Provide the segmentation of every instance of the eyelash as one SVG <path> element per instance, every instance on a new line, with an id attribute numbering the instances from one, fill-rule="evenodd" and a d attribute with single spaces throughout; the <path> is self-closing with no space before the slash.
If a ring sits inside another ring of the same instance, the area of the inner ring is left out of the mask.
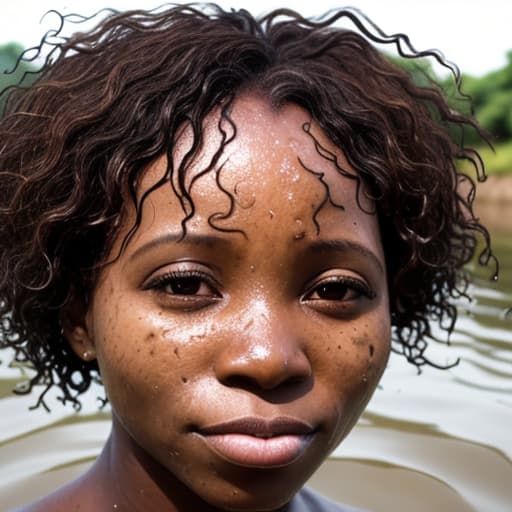
<path id="1" fill-rule="evenodd" d="M 322 300 L 335 302 L 345 301 L 348 299 L 315 299 L 307 298 L 312 294 L 318 292 L 319 288 L 331 284 L 340 285 L 346 288 L 347 292 L 351 290 L 358 294 L 358 298 L 361 296 L 365 297 L 370 300 L 376 297 L 375 293 L 364 281 L 346 276 L 332 276 L 315 283 L 304 295 L 302 300 Z"/>
<path id="2" fill-rule="evenodd" d="M 202 297 L 214 296 L 219 297 L 220 295 L 217 291 L 218 286 L 208 274 L 195 270 L 174 270 L 158 276 L 148 282 L 143 288 L 145 290 L 151 289 L 157 291 L 170 295 L 186 297 Z M 170 293 L 165 291 L 165 287 L 173 284 L 177 284 L 180 281 L 191 280 L 196 278 L 199 282 L 199 286 L 205 284 L 215 292 L 210 295 L 197 295 L 197 293 L 186 294 Z"/>

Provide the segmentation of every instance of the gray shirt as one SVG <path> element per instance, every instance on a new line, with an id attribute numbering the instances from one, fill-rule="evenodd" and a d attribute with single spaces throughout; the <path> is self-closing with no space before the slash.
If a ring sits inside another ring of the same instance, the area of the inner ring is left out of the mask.
<path id="1" fill-rule="evenodd" d="M 325 498 L 308 488 L 302 488 L 294 497 L 287 507 L 286 512 L 366 512 L 361 509 L 357 509 L 352 507 L 335 503 Z"/>

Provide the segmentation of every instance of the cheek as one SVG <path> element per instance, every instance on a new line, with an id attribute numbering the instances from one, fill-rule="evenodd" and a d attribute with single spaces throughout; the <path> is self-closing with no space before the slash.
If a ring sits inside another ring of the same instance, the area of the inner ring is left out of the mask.
<path id="1" fill-rule="evenodd" d="M 162 352 L 162 342 L 161 333 L 152 325 L 147 325 L 143 317 L 133 317 L 128 314 L 116 315 L 104 316 L 96 323 L 94 333 L 98 359 L 102 380 L 108 397 L 114 410 L 128 411 L 133 407 L 133 402 L 138 402 L 138 408 L 143 403 L 145 407 L 152 403 L 160 390 L 170 385 L 174 372 L 170 371 L 174 362 L 168 350 Z M 130 311 L 129 307 L 122 306 L 126 314 Z M 171 343 L 167 343 L 169 349 Z"/>
<path id="2" fill-rule="evenodd" d="M 390 350 L 390 326 L 386 315 L 377 315 L 362 322 L 357 321 L 348 323 L 331 335 L 322 348 L 322 357 L 318 356 L 318 379 L 322 378 L 325 394 L 332 410 L 330 428 L 333 434 L 330 441 L 332 449 L 339 444 L 356 423 L 374 392 L 386 365 Z"/>
<path id="3" fill-rule="evenodd" d="M 103 315 L 95 326 L 95 337 L 99 365 L 106 392 L 114 410 L 121 416 L 129 417 L 136 415 L 147 414 L 153 409 L 172 412 L 182 401 L 193 379 L 204 375 L 206 368 L 203 363 L 205 352 L 204 348 L 205 328 L 199 328 L 196 324 L 177 326 L 168 322 L 162 313 L 145 312 L 141 305 L 137 308 L 137 315 L 130 315 L 130 306 L 119 307 L 123 314 L 109 316 Z"/>
<path id="4" fill-rule="evenodd" d="M 390 351 L 390 340 L 391 336 L 390 325 L 387 315 L 377 312 L 361 321 L 359 320 L 345 324 L 341 329 L 339 328 L 327 338 L 321 348 L 316 350 L 319 365 L 323 370 L 326 380 L 331 383 L 333 393 L 337 393 L 341 400 L 357 402 L 359 396 L 363 401 L 370 398 L 386 366 Z"/>

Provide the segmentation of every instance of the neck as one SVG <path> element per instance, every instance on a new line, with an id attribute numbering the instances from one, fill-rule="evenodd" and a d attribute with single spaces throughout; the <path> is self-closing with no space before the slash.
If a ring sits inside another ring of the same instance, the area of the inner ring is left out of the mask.
<path id="1" fill-rule="evenodd" d="M 84 476 L 85 482 L 84 488 L 89 496 L 94 495 L 98 497 L 99 503 L 95 499 L 95 506 L 101 505 L 97 510 L 141 511 L 156 510 L 163 512 L 181 512 L 193 510 L 199 510 L 207 512 L 220 512 L 220 510 L 209 505 L 201 499 L 171 473 L 143 450 L 138 445 L 114 416 L 111 435 L 98 459 L 89 472 Z"/>

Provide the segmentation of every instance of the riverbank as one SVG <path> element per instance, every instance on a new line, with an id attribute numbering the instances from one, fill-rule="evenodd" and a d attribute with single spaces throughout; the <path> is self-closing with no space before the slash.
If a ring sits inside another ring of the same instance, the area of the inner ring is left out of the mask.
<path id="1" fill-rule="evenodd" d="M 494 204 L 500 203 L 512 203 L 512 173 L 507 173 L 509 174 L 490 175 L 485 182 L 478 185 L 477 194 L 477 199 L 478 203 L 485 203 L 490 202 Z"/>
<path id="2" fill-rule="evenodd" d="M 477 188 L 475 208 L 475 213 L 492 232 L 509 232 L 512 222 L 512 174 L 490 175 L 486 181 L 478 184 Z"/>

